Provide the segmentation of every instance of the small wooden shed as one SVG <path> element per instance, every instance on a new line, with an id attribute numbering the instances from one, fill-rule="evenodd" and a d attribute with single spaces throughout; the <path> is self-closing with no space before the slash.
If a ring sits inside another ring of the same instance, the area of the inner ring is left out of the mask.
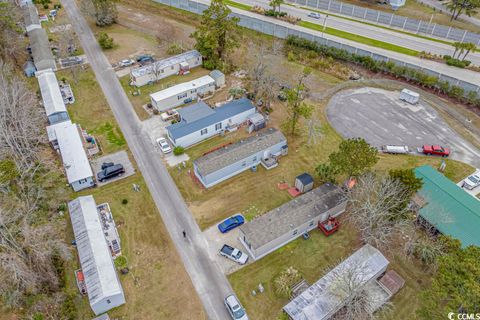
<path id="1" fill-rule="evenodd" d="M 314 182 L 313 178 L 310 174 L 306 173 L 304 173 L 296 177 L 295 182 L 295 188 L 302 193 L 308 192 L 309 191 L 313 189 L 313 186 Z"/>

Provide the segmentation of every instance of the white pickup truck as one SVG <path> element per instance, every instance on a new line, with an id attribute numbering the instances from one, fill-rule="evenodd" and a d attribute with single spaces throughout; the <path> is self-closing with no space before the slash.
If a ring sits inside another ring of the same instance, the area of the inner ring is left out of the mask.
<path id="1" fill-rule="evenodd" d="M 221 249 L 219 253 L 223 256 L 238 263 L 243 265 L 244 264 L 248 261 L 248 255 L 244 253 L 237 249 L 225 244 Z"/>

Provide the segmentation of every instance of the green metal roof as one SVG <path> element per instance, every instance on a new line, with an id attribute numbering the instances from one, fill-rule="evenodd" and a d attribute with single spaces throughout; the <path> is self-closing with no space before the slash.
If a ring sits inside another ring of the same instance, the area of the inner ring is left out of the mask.
<path id="1" fill-rule="evenodd" d="M 480 246 L 480 201 L 470 195 L 450 180 L 436 170 L 429 166 L 423 166 L 415 169 L 415 175 L 423 180 L 424 184 L 419 193 L 427 203 L 424 207 L 420 209 L 420 215 L 439 231 L 444 234 L 460 240 L 463 246 L 475 245 Z"/>

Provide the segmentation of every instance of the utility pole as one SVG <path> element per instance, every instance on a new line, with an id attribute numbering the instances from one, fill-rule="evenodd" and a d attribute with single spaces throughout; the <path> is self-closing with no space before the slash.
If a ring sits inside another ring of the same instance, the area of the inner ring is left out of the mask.
<path id="1" fill-rule="evenodd" d="M 322 31 L 322 38 L 323 38 L 326 27 L 327 17 L 328 19 L 328 14 L 326 14 L 324 19 Z"/>

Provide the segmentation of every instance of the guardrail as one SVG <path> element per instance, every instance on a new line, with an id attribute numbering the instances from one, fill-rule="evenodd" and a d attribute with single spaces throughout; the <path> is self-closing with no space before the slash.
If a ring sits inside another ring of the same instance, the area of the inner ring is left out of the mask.
<path id="1" fill-rule="evenodd" d="M 347 51 L 358 55 L 369 56 L 378 61 L 390 61 L 398 65 L 414 69 L 436 77 L 441 80 L 446 81 L 450 84 L 463 88 L 466 94 L 470 91 L 474 91 L 480 93 L 480 87 L 474 84 L 448 76 L 430 69 L 425 68 L 385 56 L 369 51 L 321 37 L 315 35 L 310 33 L 300 31 L 286 26 L 268 21 L 234 12 L 232 15 L 240 19 L 239 24 L 240 26 L 279 38 L 284 39 L 291 35 L 297 36 L 324 45 L 346 50 Z M 190 0 L 152 0 L 155 2 L 170 6 L 198 14 L 200 14 L 209 7 L 208 5 Z"/>
<path id="2" fill-rule="evenodd" d="M 480 46 L 480 34 L 461 29 L 420 20 L 397 15 L 377 10 L 370 9 L 333 0 L 287 0 L 287 2 L 296 4 L 343 15 L 377 24 L 396 28 L 418 34 L 430 35 L 442 39 L 463 42 L 470 42 Z"/>

